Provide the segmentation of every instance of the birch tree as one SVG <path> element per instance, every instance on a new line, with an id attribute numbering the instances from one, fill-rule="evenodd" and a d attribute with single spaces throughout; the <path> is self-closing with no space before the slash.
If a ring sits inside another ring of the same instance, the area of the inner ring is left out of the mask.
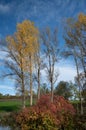
<path id="1" fill-rule="evenodd" d="M 54 32 L 51 32 L 50 28 L 46 28 L 46 30 L 42 33 L 41 37 L 43 42 L 44 53 L 46 58 L 44 59 L 46 59 L 45 64 L 46 72 L 48 80 L 50 84 L 51 92 L 51 102 L 53 102 L 53 98 L 54 92 L 53 93 L 54 89 L 54 85 L 57 80 L 58 76 L 59 75 L 58 70 L 55 69 L 55 66 L 59 59 L 59 52 L 60 52 L 58 43 L 57 38 L 57 29 L 54 30 Z"/>
<path id="2" fill-rule="evenodd" d="M 79 87 L 79 94 L 81 106 L 81 114 L 83 114 L 82 98 L 81 89 L 80 74 L 80 69 L 82 70 L 86 78 L 86 16 L 83 14 L 79 14 L 78 18 L 77 20 L 73 19 L 72 18 L 67 20 L 67 22 L 65 30 L 65 35 L 64 37 L 66 45 L 65 48 L 66 52 L 65 50 L 65 55 L 68 56 L 73 56 L 75 62 L 77 74 L 77 83 Z"/>
<path id="3" fill-rule="evenodd" d="M 17 66 L 16 68 L 19 68 L 21 70 L 22 76 L 20 73 L 22 87 L 20 88 L 22 88 L 23 102 L 23 107 L 25 107 L 25 93 L 24 78 L 25 78 L 23 74 L 29 73 L 30 81 L 30 85 L 29 83 L 30 89 L 30 105 L 32 105 L 32 97 L 33 93 L 31 92 L 33 92 L 32 83 L 32 77 L 34 65 L 34 58 L 35 52 L 36 54 L 39 47 L 38 44 L 38 37 L 39 33 L 37 28 L 35 27 L 33 22 L 26 20 L 21 23 L 17 24 L 17 30 L 14 34 L 13 36 L 8 36 L 7 39 L 9 54 L 10 54 L 9 57 L 13 60 L 13 63 L 14 67 L 16 62 Z M 13 53 L 14 54 L 13 57 L 12 56 Z M 13 66 L 12 66 L 12 70 L 13 70 Z M 11 51 L 12 53 L 11 55 Z M 14 64 L 14 60 L 15 62 Z"/>

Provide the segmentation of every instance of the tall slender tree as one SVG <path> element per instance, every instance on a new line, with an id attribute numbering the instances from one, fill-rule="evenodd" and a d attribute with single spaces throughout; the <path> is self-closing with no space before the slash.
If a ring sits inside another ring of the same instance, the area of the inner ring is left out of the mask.
<path id="1" fill-rule="evenodd" d="M 42 33 L 41 37 L 43 42 L 44 53 L 46 58 L 45 65 L 47 77 L 49 82 L 50 82 L 51 94 L 51 102 L 53 102 L 53 98 L 54 92 L 53 93 L 54 89 L 54 85 L 57 80 L 58 76 L 59 75 L 58 70 L 55 69 L 55 66 L 59 59 L 59 52 L 60 52 L 58 43 L 57 38 L 57 29 L 55 29 L 53 33 L 52 31 L 51 33 L 50 28 L 46 28 L 46 30 Z"/>
<path id="2" fill-rule="evenodd" d="M 32 105 L 32 97 L 33 93 L 32 95 L 33 90 L 32 85 L 32 77 L 34 62 L 34 57 L 35 53 L 37 53 L 39 47 L 38 42 L 38 37 L 39 33 L 37 28 L 35 27 L 33 22 L 26 20 L 25 21 L 21 22 L 23 23 L 17 24 L 17 30 L 14 34 L 13 36 L 8 36 L 7 39 L 8 47 L 7 45 L 9 52 L 9 56 L 13 61 L 11 67 L 9 64 L 9 60 L 8 63 L 9 67 L 13 70 L 13 66 L 15 66 L 16 63 L 17 65 L 18 66 L 14 68 L 16 68 L 20 69 L 21 73 L 19 76 L 21 77 L 22 91 L 23 103 L 23 107 L 25 107 L 25 88 L 24 84 L 25 80 L 23 79 L 25 79 L 24 74 L 26 74 L 28 72 L 30 79 L 30 105 Z"/>
<path id="3" fill-rule="evenodd" d="M 82 69 L 85 75 L 86 78 L 86 50 L 85 52 L 86 48 L 86 16 L 82 14 L 79 14 L 78 18 L 77 20 L 73 19 L 69 19 L 67 20 L 67 24 L 65 30 L 66 30 L 65 32 L 65 36 L 64 36 L 66 44 L 65 50 L 66 50 L 64 54 L 67 56 L 73 56 L 75 62 L 77 74 L 77 83 L 79 87 L 80 100 L 81 104 L 81 114 L 83 114 L 82 98 L 81 89 L 81 84 L 79 76 L 80 76 L 80 68 Z"/>
<path id="4" fill-rule="evenodd" d="M 40 84 L 41 74 L 41 61 L 40 50 L 38 50 L 38 53 L 36 55 L 36 60 L 35 64 L 36 70 L 35 79 L 37 83 L 38 87 L 37 88 L 37 98 L 39 101 L 40 97 L 40 86 L 41 82 Z"/>

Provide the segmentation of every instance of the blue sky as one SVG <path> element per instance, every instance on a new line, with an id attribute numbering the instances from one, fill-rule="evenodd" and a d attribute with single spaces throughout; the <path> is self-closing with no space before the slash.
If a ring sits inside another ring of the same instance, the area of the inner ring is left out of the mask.
<path id="1" fill-rule="evenodd" d="M 59 43 L 62 45 L 63 43 L 64 45 L 64 41 L 62 37 L 63 35 L 63 25 L 67 18 L 72 17 L 76 18 L 80 12 L 85 13 L 86 15 L 86 0 L 0 0 L 0 44 L 4 43 L 2 42 L 3 40 L 6 36 L 14 33 L 16 29 L 16 25 L 18 22 L 22 22 L 23 20 L 28 19 L 34 22 L 35 24 L 40 30 L 48 26 L 52 29 L 56 27 L 58 28 Z M 75 69 L 72 64 L 72 66 L 71 67 L 71 62 L 69 61 L 64 61 L 64 65 L 62 62 L 58 64 L 58 66 L 60 71 L 60 75 L 58 81 L 62 80 L 68 80 L 66 81 L 72 80 L 73 82 L 73 78 L 76 74 Z M 13 84 L 10 82 L 14 82 L 11 80 L 7 80 L 3 81 L 0 81 L 0 92 L 2 92 L 4 94 L 9 93 L 14 94 L 15 90 Z M 2 65 L 1 61 L 6 57 L 3 56 L 5 55 L 0 52 L 0 69 L 2 69 Z M 65 74 L 63 73 L 68 72 Z M 7 88 L 9 89 L 4 89 Z"/>

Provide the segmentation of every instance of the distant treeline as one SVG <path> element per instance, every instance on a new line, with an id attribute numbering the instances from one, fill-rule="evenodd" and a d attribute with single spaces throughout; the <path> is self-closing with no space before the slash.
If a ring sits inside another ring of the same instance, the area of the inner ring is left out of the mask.
<path id="1" fill-rule="evenodd" d="M 17 99 L 21 100 L 22 98 L 22 96 L 20 95 L 13 95 L 5 94 L 7 95 L 0 94 L 0 101 L 6 100 L 10 99 L 8 100 L 17 100 Z M 29 99 L 31 97 L 27 96 L 26 95 L 26 99 Z M 33 98 L 36 98 L 37 96 L 35 94 Z"/>

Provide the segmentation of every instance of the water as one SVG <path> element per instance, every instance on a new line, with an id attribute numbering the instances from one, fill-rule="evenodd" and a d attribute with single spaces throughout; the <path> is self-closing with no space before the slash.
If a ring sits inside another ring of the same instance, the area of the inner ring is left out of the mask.
<path id="1" fill-rule="evenodd" d="M 10 127 L 6 127 L 0 126 L 0 130 L 11 130 Z"/>

